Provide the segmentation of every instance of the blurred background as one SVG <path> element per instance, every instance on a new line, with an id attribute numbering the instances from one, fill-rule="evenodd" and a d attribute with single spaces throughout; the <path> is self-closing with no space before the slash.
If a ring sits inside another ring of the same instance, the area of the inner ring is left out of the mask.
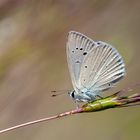
<path id="1" fill-rule="evenodd" d="M 67 94 L 53 98 L 51 96 L 50 90 L 63 90 L 72 89 L 71 82 L 67 65 L 66 54 L 65 48 L 67 39 L 67 35 L 70 30 L 78 31 L 86 35 L 95 40 L 101 40 L 109 43 L 116 47 L 125 60 L 127 71 L 127 76 L 119 83 L 117 87 L 108 92 L 112 93 L 139 81 L 140 81 L 139 70 L 140 72 L 140 46 L 140 1 L 134 0 L 133 1 L 129 0 L 101 0 L 51 0 L 0 0 L 0 129 L 2 129 L 29 121 L 53 115 L 70 110 L 75 108 L 75 105 Z M 0 135 L 0 139 L 5 140 L 59 140 L 57 139 L 66 140 L 73 140 L 71 139 L 84 140 L 86 139 L 91 140 L 138 140 L 140 136 L 140 106 L 120 109 L 112 109 L 95 113 L 81 114 L 51 121 L 48 123 L 42 123 L 19 129 Z M 136 90 L 140 92 L 140 88 Z"/>

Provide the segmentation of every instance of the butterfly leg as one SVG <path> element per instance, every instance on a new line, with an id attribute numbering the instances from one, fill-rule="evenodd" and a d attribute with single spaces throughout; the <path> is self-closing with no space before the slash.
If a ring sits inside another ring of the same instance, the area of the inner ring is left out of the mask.
<path id="1" fill-rule="evenodd" d="M 80 106 L 78 102 L 76 101 L 75 100 L 76 108 L 76 109 L 80 108 Z"/>

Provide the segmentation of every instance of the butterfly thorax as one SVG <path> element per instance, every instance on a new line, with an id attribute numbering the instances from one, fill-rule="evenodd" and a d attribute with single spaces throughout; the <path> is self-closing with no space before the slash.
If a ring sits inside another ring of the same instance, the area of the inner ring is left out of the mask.
<path id="1" fill-rule="evenodd" d="M 90 93 L 89 91 L 79 91 L 78 93 L 74 90 L 70 92 L 70 97 L 77 102 L 90 102 L 96 100 L 95 95 Z"/>

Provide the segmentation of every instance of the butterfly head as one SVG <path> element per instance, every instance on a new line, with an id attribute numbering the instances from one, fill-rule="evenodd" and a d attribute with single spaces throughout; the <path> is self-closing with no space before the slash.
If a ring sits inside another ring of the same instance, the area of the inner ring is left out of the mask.
<path id="1" fill-rule="evenodd" d="M 79 102 L 86 102 L 91 101 L 91 96 L 90 98 L 87 94 L 86 96 L 86 93 L 78 93 L 74 90 L 70 92 L 69 93 L 70 96 L 74 101 Z M 80 91 L 79 90 L 79 92 L 80 92 Z"/>

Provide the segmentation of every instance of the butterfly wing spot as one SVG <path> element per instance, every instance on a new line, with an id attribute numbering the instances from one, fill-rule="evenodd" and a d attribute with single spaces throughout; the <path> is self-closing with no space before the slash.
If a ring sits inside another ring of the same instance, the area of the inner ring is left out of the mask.
<path id="1" fill-rule="evenodd" d="M 89 50 L 92 50 L 94 46 L 94 45 L 93 43 L 90 47 L 89 45 Z"/>
<path id="2" fill-rule="evenodd" d="M 75 49 L 78 50 L 78 48 Z"/>
<path id="3" fill-rule="evenodd" d="M 80 48 L 80 50 L 83 50 L 83 48 Z"/>
<path id="4" fill-rule="evenodd" d="M 83 55 L 86 55 L 87 53 L 88 52 L 84 52 Z"/>
<path id="5" fill-rule="evenodd" d="M 118 62 L 118 63 L 122 61 L 120 58 L 117 62 Z"/>
<path id="6" fill-rule="evenodd" d="M 76 61 L 76 63 L 80 63 L 80 61 Z"/>
<path id="7" fill-rule="evenodd" d="M 87 65 L 84 67 L 87 68 Z"/>
<path id="8" fill-rule="evenodd" d="M 114 84 L 123 78 L 123 76 L 120 77 L 110 83 Z"/>
<path id="9" fill-rule="evenodd" d="M 100 43 L 102 42 L 97 42 L 98 45 L 102 44 Z"/>
<path id="10" fill-rule="evenodd" d="M 104 45 L 103 48 L 104 49 L 108 46 L 106 45 Z"/>
<path id="11" fill-rule="evenodd" d="M 113 49 L 111 48 L 108 50 L 111 51 Z"/>
<path id="12" fill-rule="evenodd" d="M 71 52 L 74 53 L 74 51 Z"/>

